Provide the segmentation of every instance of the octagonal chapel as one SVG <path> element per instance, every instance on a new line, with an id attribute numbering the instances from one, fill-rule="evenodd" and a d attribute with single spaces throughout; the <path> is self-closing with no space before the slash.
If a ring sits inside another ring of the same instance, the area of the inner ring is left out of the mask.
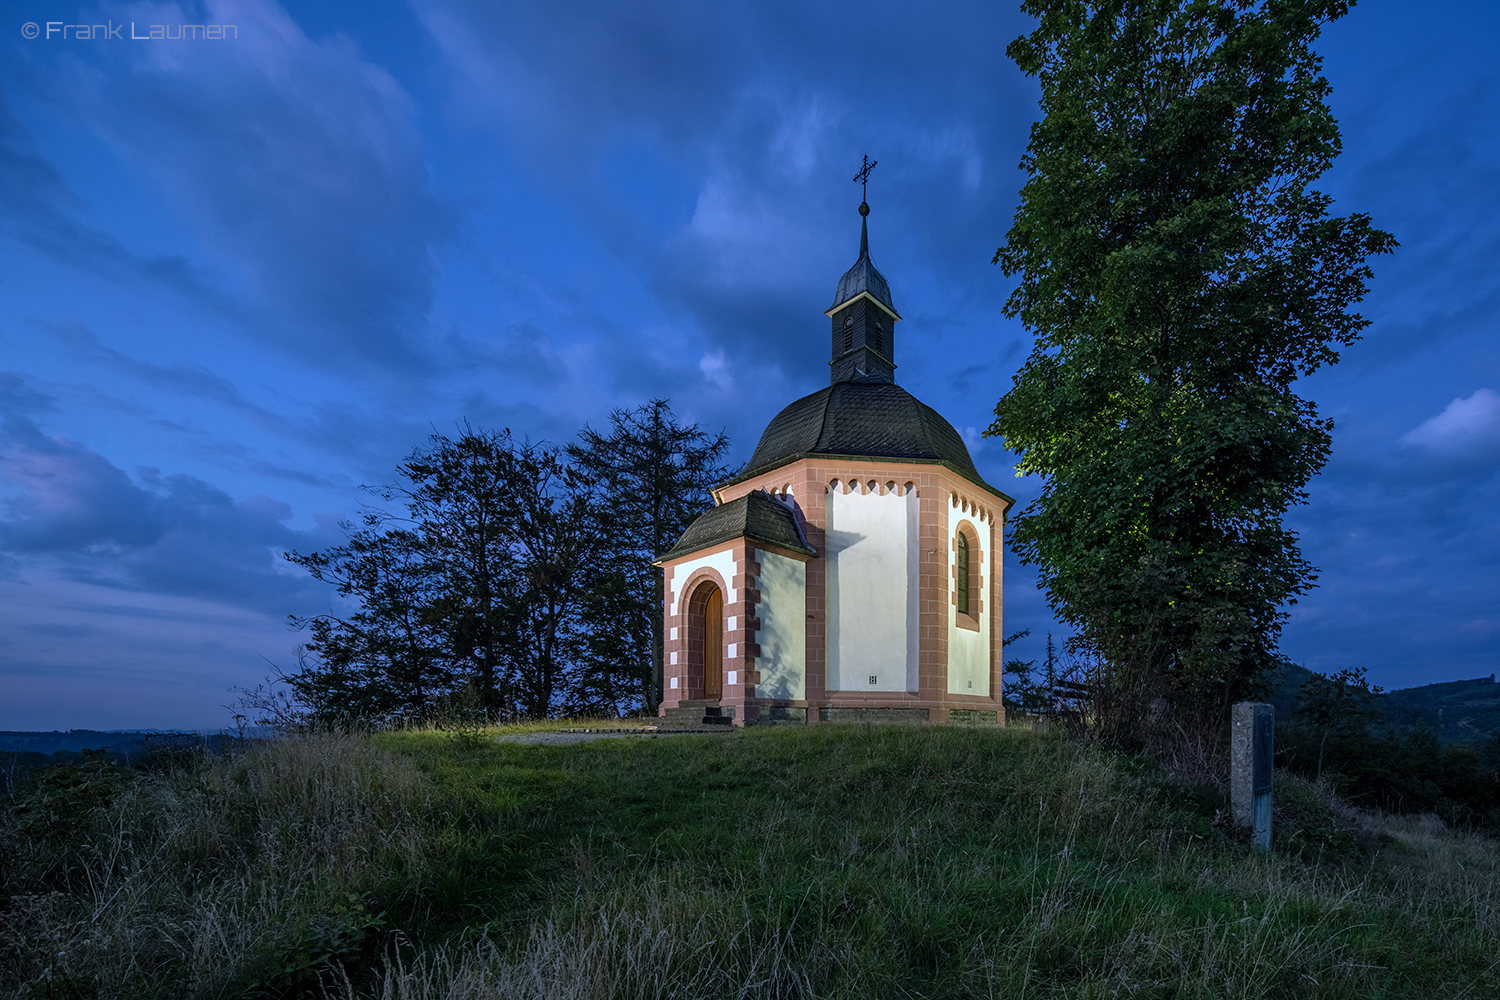
<path id="1" fill-rule="evenodd" d="M 897 312 L 886 280 L 870 259 L 865 217 L 858 259 L 839 281 L 831 308 L 830 385 L 785 407 L 768 425 L 744 470 L 713 490 L 718 506 L 697 518 L 658 563 L 664 571 L 663 717 L 683 724 L 797 722 L 1001 723 L 1003 514 L 1015 502 L 979 477 L 961 436 L 940 414 L 894 383 Z"/>

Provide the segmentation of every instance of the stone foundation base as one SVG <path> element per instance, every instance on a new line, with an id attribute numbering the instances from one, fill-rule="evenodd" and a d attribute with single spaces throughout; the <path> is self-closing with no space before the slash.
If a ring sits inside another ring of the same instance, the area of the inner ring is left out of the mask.
<path id="1" fill-rule="evenodd" d="M 1053 731 L 1057 726 L 1056 719 L 1036 714 L 1026 713 L 1008 712 L 1005 721 L 1006 727 L 1024 728 L 1040 733 Z"/>
<path id="2" fill-rule="evenodd" d="M 819 721 L 826 723 L 856 723 L 910 725 L 923 725 L 929 721 L 930 711 L 925 708 L 835 708 L 824 707 L 819 709 Z"/>
<path id="3" fill-rule="evenodd" d="M 953 725 L 982 726 L 993 726 L 998 724 L 998 712 L 993 710 L 961 709 L 951 709 L 949 713 L 949 722 Z"/>

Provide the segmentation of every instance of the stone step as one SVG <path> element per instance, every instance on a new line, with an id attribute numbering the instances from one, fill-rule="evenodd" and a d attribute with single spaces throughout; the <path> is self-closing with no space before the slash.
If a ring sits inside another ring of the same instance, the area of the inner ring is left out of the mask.
<path id="1" fill-rule="evenodd" d="M 682 703 L 666 709 L 662 718 L 664 723 L 675 726 L 690 725 L 696 727 L 724 726 L 733 724 L 733 709 L 723 707 L 715 700 L 700 699 Z"/>

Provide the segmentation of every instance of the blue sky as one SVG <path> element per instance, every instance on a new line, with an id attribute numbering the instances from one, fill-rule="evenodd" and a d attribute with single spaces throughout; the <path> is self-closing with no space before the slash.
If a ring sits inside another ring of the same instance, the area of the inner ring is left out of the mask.
<path id="1" fill-rule="evenodd" d="M 75 4 L 0 0 L 0 729 L 224 725 L 229 690 L 292 663 L 299 639 L 284 617 L 335 608 L 333 596 L 279 557 L 337 543 L 338 526 L 426 435 L 471 422 L 561 442 L 616 409 L 666 395 L 683 418 L 728 431 L 740 462 L 777 409 L 827 381 L 824 307 L 857 250 L 859 157 L 873 156 L 871 246 L 901 311 L 897 380 L 964 430 L 983 475 L 1024 501 L 1035 495 L 997 443 L 977 437 L 1030 345 L 1025 330 L 999 313 L 1011 284 L 989 261 L 1009 226 L 1037 90 L 1002 55 L 1026 20 L 1000 3 L 578 2 L 568 5 L 460 0 Z M 1337 421 L 1333 459 L 1292 518 L 1322 585 L 1292 611 L 1283 651 L 1318 671 L 1360 665 L 1387 688 L 1493 673 L 1500 658 L 1500 148 L 1500 9 L 1491 3 L 1365 0 L 1321 40 L 1345 152 L 1324 182 L 1340 213 L 1369 212 L 1402 246 L 1376 263 L 1365 338 L 1301 388 Z M 237 39 L 193 41 L 24 37 L 24 24 L 53 22 L 126 25 L 236 24 Z M 1031 575 L 1007 557 L 1006 625 L 1037 630 L 1015 653 L 1035 656 L 1051 623 Z"/>

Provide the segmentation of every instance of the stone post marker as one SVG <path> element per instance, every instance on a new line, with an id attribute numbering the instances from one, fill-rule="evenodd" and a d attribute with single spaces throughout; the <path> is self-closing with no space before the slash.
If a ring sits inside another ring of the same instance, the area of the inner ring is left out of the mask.
<path id="1" fill-rule="evenodd" d="M 1274 749 L 1274 706 L 1262 703 L 1242 702 L 1234 705 L 1232 712 L 1230 791 L 1233 820 L 1237 826 L 1252 829 L 1254 843 L 1260 851 L 1269 851 L 1271 846 L 1271 810 Z"/>

